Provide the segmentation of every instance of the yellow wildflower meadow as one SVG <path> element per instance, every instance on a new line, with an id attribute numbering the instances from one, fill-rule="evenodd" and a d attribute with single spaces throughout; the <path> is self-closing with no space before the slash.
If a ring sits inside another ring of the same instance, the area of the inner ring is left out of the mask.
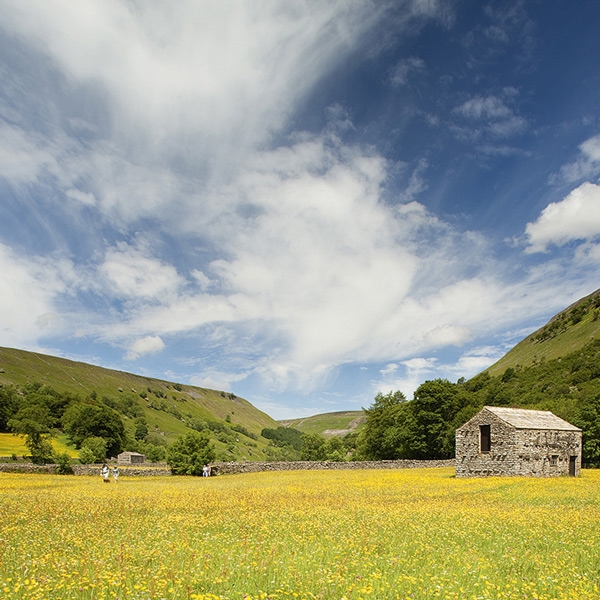
<path id="1" fill-rule="evenodd" d="M 187 599 L 191 600 L 344 599 L 493 599 L 582 600 L 600 599 L 600 472 L 585 470 L 580 478 L 530 479 L 511 478 L 455 479 L 452 469 L 274 472 L 202 479 L 174 477 L 123 478 L 117 483 L 104 484 L 99 477 L 0 474 L 0 597 L 10 600 L 74 599 L 105 600 Z"/>

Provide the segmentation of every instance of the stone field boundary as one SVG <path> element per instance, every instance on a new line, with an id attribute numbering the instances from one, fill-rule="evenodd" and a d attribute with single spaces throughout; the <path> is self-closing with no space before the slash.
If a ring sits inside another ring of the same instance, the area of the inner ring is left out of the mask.
<path id="1" fill-rule="evenodd" d="M 239 474 L 269 471 L 320 470 L 395 469 L 455 467 L 455 459 L 447 460 L 402 460 L 338 462 L 330 461 L 314 461 L 238 462 L 219 462 L 211 463 L 211 475 Z M 138 466 L 119 466 L 120 477 L 167 476 L 171 475 L 171 469 L 164 463 L 146 463 Z M 16 462 L 12 463 L 0 463 L 0 472 L 37 473 L 44 473 L 57 474 L 58 465 L 34 465 L 30 463 Z M 76 464 L 71 466 L 75 475 L 100 476 L 101 465 L 80 465 Z"/>

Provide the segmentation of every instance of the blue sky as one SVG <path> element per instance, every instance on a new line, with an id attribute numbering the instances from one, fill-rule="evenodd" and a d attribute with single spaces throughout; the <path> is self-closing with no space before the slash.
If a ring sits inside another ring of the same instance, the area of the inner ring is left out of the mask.
<path id="1" fill-rule="evenodd" d="M 367 1 L 167 2 L 0 0 L 0 345 L 39 351 L 112 368 L 236 393 L 277 419 L 369 406 L 377 392 L 401 389 L 409 399 L 422 381 L 439 377 L 455 380 L 476 375 L 568 304 L 600 288 L 600 2 Z"/>

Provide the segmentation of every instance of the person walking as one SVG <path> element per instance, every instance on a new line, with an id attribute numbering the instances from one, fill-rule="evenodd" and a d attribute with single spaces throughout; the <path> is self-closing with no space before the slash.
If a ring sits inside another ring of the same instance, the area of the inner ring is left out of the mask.
<path id="1" fill-rule="evenodd" d="M 114 466 L 112 470 L 113 478 L 115 483 L 119 482 L 118 481 L 119 475 L 120 474 L 119 471 L 118 466 Z"/>
<path id="2" fill-rule="evenodd" d="M 105 483 L 110 483 L 109 476 L 110 473 L 108 465 L 105 462 L 102 466 L 101 471 L 102 476 Z"/>

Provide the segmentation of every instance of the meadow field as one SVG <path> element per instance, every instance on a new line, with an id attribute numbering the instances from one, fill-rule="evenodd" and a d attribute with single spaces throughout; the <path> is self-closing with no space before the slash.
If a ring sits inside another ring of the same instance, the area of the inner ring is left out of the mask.
<path id="1" fill-rule="evenodd" d="M 25 436 L 17 435 L 10 433 L 0 433 L 0 456 L 11 456 L 14 454 L 19 456 L 28 455 L 29 451 L 25 444 Z M 50 440 L 56 452 L 63 453 L 65 452 L 73 458 L 78 458 L 78 452 L 69 441 L 66 435 L 62 434 Z"/>
<path id="2" fill-rule="evenodd" d="M 430 599 L 550 599 L 593 600 L 600 598 L 600 471 L 585 470 L 579 478 L 527 479 L 515 478 L 455 479 L 453 469 L 276 472 L 204 478 L 160 477 L 144 478 L 124 477 L 117 483 L 104 484 L 99 477 L 0 474 L 0 596 L 5 599 L 179 599 L 202 600 L 233 599 Z"/>

